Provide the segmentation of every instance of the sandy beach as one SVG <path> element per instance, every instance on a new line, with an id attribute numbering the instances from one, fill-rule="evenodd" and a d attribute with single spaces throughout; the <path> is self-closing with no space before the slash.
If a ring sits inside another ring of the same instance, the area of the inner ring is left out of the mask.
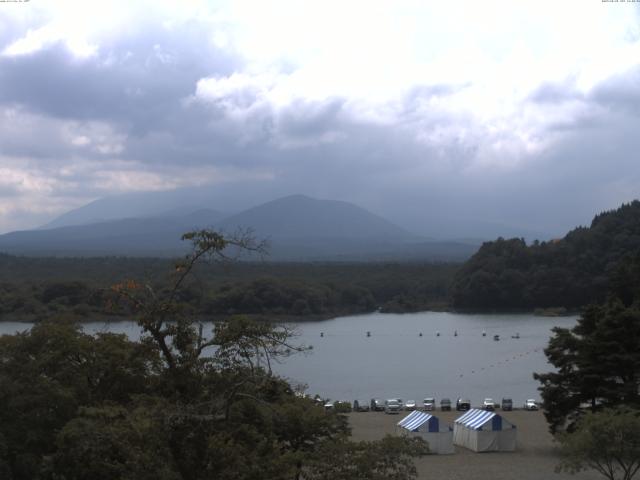
<path id="1" fill-rule="evenodd" d="M 517 450 L 513 452 L 476 453 L 461 447 L 455 447 L 455 455 L 430 455 L 416 461 L 420 479 L 457 480 L 465 479 L 484 480 L 533 480 L 554 479 L 561 480 L 570 479 L 589 480 L 603 478 L 595 472 L 589 471 L 574 475 L 564 473 L 558 474 L 553 471 L 559 460 L 553 437 L 549 434 L 543 414 L 539 411 L 534 412 L 518 410 L 510 412 L 497 411 L 507 419 L 518 427 Z M 349 414 L 353 440 L 374 440 L 382 438 L 386 434 L 396 434 L 396 423 L 409 413 L 404 411 L 397 415 L 388 415 L 381 412 L 356 412 Z M 461 414 L 455 411 L 445 412 L 432 412 L 443 421 L 451 424 Z"/>

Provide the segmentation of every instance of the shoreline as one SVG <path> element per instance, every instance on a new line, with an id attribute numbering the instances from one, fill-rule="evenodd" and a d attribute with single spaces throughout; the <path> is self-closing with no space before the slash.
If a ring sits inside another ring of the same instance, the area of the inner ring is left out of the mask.
<path id="1" fill-rule="evenodd" d="M 307 323 L 322 322 L 339 318 L 352 317 L 378 313 L 385 315 L 409 315 L 423 313 L 447 313 L 469 315 L 531 315 L 537 317 L 552 318 L 556 317 L 563 318 L 580 315 L 582 311 L 566 311 L 560 314 L 555 312 L 549 313 L 540 312 L 539 309 L 513 310 L 457 310 L 450 308 L 435 308 L 423 310 L 389 311 L 377 309 L 371 311 L 335 312 L 330 314 L 294 315 L 272 315 L 239 313 L 235 314 L 221 314 L 209 315 L 199 320 L 207 323 L 226 320 L 235 316 L 244 316 L 257 321 L 264 321 L 272 323 Z M 47 314 L 17 315 L 10 314 L 0 315 L 0 323 L 17 323 L 34 324 L 41 321 L 43 317 L 51 318 L 62 316 L 75 319 L 80 324 L 104 322 L 116 323 L 121 322 L 136 322 L 132 316 L 98 313 L 87 315 L 82 315 L 71 312 L 65 311 Z"/>

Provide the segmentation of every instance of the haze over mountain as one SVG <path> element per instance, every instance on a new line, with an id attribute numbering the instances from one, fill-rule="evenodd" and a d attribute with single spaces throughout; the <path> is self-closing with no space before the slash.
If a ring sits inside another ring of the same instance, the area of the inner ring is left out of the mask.
<path id="1" fill-rule="evenodd" d="M 272 191 L 258 188 L 244 189 L 197 187 L 155 192 L 140 192 L 109 196 L 96 200 L 61 215 L 40 228 L 53 228 L 65 226 L 88 224 L 111 220 L 121 219 L 125 216 L 138 218 L 183 215 L 199 209 L 213 209 L 231 215 L 247 210 L 280 197 L 287 198 Z M 521 237 L 529 241 L 549 239 L 561 235 L 562 231 L 545 231 L 510 223 L 506 221 L 500 222 L 487 219 L 491 217 L 487 211 L 487 217 L 469 214 L 463 217 L 457 216 L 449 211 L 448 205 L 430 204 L 425 206 L 421 221 L 407 219 L 393 211 L 381 215 L 406 231 L 438 241 L 449 241 L 453 239 L 462 243 L 478 244 L 501 236 L 506 238 Z M 227 219 L 224 226 L 230 226 L 234 221 Z M 286 236 L 301 236 L 299 231 Z M 256 225 L 257 218 L 252 218 L 250 223 Z M 580 223 L 581 219 L 577 218 L 571 224 Z M 269 231 L 265 229 L 265 235 L 271 235 Z"/>
<path id="2" fill-rule="evenodd" d="M 184 248 L 180 240 L 182 234 L 194 228 L 210 226 L 222 218 L 222 214 L 212 210 L 200 209 L 185 215 L 169 215 L 154 217 L 126 218 L 93 223 L 35 230 L 13 232 L 0 236 L 0 250 L 12 253 L 35 255 L 90 256 L 97 255 L 164 256 L 182 252 Z"/>
<path id="3" fill-rule="evenodd" d="M 104 197 L 77 208 L 71 210 L 57 217 L 40 228 L 53 228 L 77 225 L 83 225 L 127 218 L 162 217 L 169 217 L 190 214 L 198 210 L 212 209 L 217 212 L 218 220 L 221 216 L 220 209 L 211 207 L 217 203 L 211 194 L 211 189 L 191 188 L 157 192 L 138 192 Z"/>
<path id="4" fill-rule="evenodd" d="M 285 238 L 347 238 L 362 239 L 369 238 L 405 241 L 419 238 L 414 234 L 410 233 L 385 219 L 351 203 L 331 200 L 318 200 L 302 195 L 292 195 L 265 203 L 229 217 L 220 222 L 219 226 L 227 231 L 244 226 L 251 226 L 259 236 Z"/>
<path id="5" fill-rule="evenodd" d="M 348 202 L 315 199 L 301 195 L 293 195 L 265 203 L 227 217 L 215 210 L 199 209 L 187 214 L 175 214 L 177 210 L 189 208 L 186 203 L 169 213 L 92 222 L 93 218 L 113 218 L 116 207 L 121 206 L 121 212 L 151 215 L 156 210 L 166 211 L 168 203 L 144 201 L 133 203 L 131 197 L 93 203 L 64 215 L 39 230 L 13 232 L 0 236 L 0 250 L 10 253 L 37 255 L 92 256 L 97 255 L 170 256 L 184 253 L 187 246 L 179 240 L 184 232 L 199 228 L 215 228 L 231 234 L 240 229 L 251 229 L 257 238 L 267 240 L 269 244 L 269 258 L 276 260 L 391 260 L 404 259 L 461 260 L 470 256 L 478 246 L 472 242 L 435 242 L 409 232 L 381 217 Z"/>

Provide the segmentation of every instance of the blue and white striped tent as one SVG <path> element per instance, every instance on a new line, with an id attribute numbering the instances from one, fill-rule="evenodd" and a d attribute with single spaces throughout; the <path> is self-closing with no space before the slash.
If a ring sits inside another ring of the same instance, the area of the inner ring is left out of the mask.
<path id="1" fill-rule="evenodd" d="M 517 428 L 500 415 L 494 412 L 477 409 L 471 409 L 454 421 L 454 425 L 453 438 L 454 444 L 465 447 L 477 452 L 498 451 L 514 451 L 516 447 Z"/>
<path id="2" fill-rule="evenodd" d="M 438 418 L 428 413 L 417 411 L 413 411 L 396 425 L 409 435 L 418 435 L 428 442 L 431 453 L 444 454 L 449 454 L 454 453 L 453 440 L 453 432 L 450 426 L 441 424 Z"/>

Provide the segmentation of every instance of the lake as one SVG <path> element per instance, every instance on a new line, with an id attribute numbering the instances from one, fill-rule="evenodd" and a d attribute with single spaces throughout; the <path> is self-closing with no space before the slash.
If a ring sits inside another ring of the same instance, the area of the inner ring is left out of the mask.
<path id="1" fill-rule="evenodd" d="M 518 408 L 528 398 L 539 398 L 538 383 L 532 379 L 532 372 L 545 372 L 551 369 L 543 353 L 554 326 L 571 327 L 576 323 L 577 317 L 540 317 L 527 314 L 465 314 L 441 312 L 422 312 L 411 314 L 389 314 L 375 313 L 297 324 L 296 344 L 312 345 L 313 349 L 309 354 L 298 354 L 275 366 L 275 370 L 295 383 L 306 383 L 310 394 L 319 394 L 326 398 L 346 400 L 396 397 L 420 401 L 427 396 L 455 399 L 460 396 L 468 397 L 474 405 L 479 405 L 486 396 L 498 401 L 503 397 L 511 397 Z M 84 329 L 90 332 L 109 331 L 126 333 L 131 339 L 139 337 L 139 328 L 132 322 L 88 323 Z M 0 335 L 30 328 L 28 324 L 7 322 L 0 324 Z M 501 336 L 499 341 L 492 340 L 495 334 Z"/>

